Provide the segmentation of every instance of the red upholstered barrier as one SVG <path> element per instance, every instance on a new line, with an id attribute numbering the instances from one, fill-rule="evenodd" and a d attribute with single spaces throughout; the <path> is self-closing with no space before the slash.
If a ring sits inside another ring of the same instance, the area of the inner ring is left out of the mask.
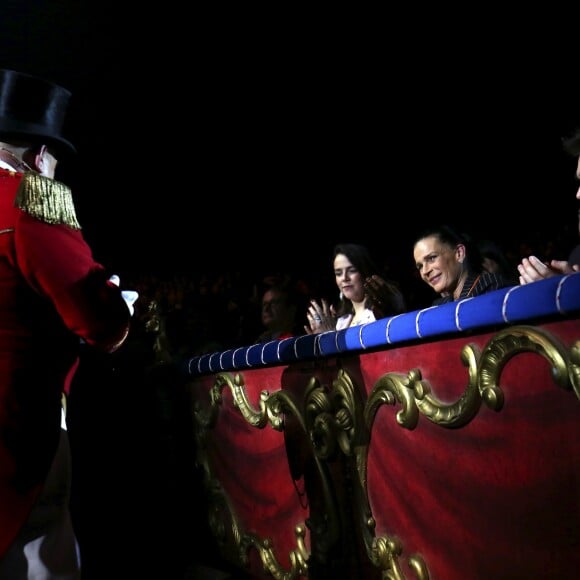
<path id="1" fill-rule="evenodd" d="M 368 459 L 368 494 L 378 536 L 398 536 L 403 549 L 399 562 L 407 577 L 414 577 L 408 567 L 408 557 L 419 553 L 432 578 L 451 579 L 530 578 L 576 578 L 580 568 L 580 402 L 572 390 L 565 390 L 554 382 L 551 366 L 547 358 L 535 352 L 522 351 L 512 356 L 498 372 L 499 385 L 505 397 L 502 409 L 494 410 L 482 404 L 477 413 L 466 425 L 447 429 L 443 423 L 428 421 L 421 413 L 414 429 L 404 428 L 396 420 L 400 406 L 384 404 L 378 408 L 372 425 Z M 386 370 L 417 366 L 439 401 L 456 402 L 469 387 L 468 369 L 461 366 L 459 353 L 467 341 L 462 338 L 402 349 L 393 361 L 387 353 L 360 358 L 367 393 Z M 563 341 L 566 353 L 579 337 L 578 321 L 546 325 L 549 339 Z M 493 334 L 484 334 L 469 340 L 481 349 L 493 338 Z"/>
<path id="2" fill-rule="evenodd" d="M 215 505 L 213 527 L 227 557 L 254 578 L 379 578 L 484 579 L 577 578 L 580 562 L 580 324 L 577 318 L 473 331 L 439 338 L 277 366 L 209 374 L 191 378 L 190 391 L 195 408 L 198 443 L 206 471 L 210 502 Z"/>

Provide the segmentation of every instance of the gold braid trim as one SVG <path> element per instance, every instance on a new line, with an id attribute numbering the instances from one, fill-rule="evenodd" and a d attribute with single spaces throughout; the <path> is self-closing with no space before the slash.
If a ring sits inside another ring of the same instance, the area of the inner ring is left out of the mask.
<path id="1" fill-rule="evenodd" d="M 71 191 L 69 187 L 57 181 L 33 172 L 26 172 L 23 176 L 16 197 L 15 206 L 32 216 L 47 223 L 65 225 L 78 230 L 82 229 L 77 219 Z"/>

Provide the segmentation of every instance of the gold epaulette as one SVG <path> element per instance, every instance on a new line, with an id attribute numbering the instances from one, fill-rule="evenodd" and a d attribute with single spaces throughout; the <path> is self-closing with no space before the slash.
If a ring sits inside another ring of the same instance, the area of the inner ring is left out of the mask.
<path id="1" fill-rule="evenodd" d="M 33 172 L 28 172 L 23 175 L 15 201 L 15 206 L 36 218 L 50 224 L 66 225 L 80 231 L 81 227 L 77 219 L 71 191 L 69 187 L 59 182 Z"/>

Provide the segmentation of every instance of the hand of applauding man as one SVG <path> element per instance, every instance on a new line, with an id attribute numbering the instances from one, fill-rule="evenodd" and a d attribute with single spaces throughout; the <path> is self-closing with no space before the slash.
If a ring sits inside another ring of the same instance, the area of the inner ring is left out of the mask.
<path id="1" fill-rule="evenodd" d="M 548 263 L 543 262 L 537 257 L 532 255 L 528 258 L 524 258 L 518 266 L 520 286 L 525 284 L 559 275 L 568 274 L 580 271 L 580 265 L 571 265 L 566 261 L 552 260 Z"/>

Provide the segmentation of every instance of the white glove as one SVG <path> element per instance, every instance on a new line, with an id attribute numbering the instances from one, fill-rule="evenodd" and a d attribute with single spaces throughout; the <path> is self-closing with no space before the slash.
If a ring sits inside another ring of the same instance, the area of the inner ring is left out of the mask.
<path id="1" fill-rule="evenodd" d="M 135 303 L 139 296 L 138 291 L 124 290 L 121 292 L 122 296 L 125 301 L 130 312 L 130 315 L 133 316 L 134 312 L 134 308 L 133 304 Z M 109 281 L 117 286 L 120 284 L 120 279 L 118 275 L 112 275 L 109 279 Z"/>
<path id="2" fill-rule="evenodd" d="M 130 311 L 130 315 L 133 316 L 134 312 L 134 308 L 133 303 L 138 299 L 139 295 L 137 291 L 126 290 L 122 291 L 122 296 L 126 303 Z"/>

